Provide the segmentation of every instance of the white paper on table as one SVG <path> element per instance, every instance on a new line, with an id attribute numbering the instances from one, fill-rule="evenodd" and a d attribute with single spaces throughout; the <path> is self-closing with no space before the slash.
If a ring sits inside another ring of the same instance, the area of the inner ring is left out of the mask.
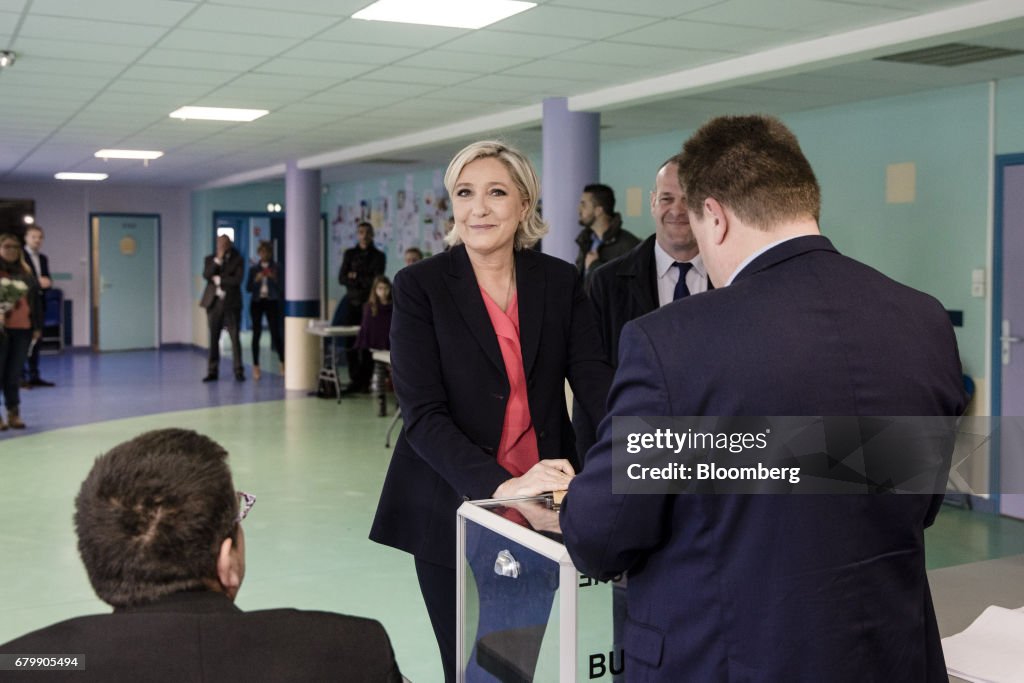
<path id="1" fill-rule="evenodd" d="M 942 639 L 942 644 L 948 673 L 966 680 L 979 683 L 1024 683 L 1024 608 L 1014 610 L 990 605 L 970 626 L 961 633 Z"/>

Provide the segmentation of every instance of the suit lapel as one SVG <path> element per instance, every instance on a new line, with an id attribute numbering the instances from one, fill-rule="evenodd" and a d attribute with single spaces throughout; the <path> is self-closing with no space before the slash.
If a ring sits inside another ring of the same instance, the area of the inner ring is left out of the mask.
<path id="1" fill-rule="evenodd" d="M 455 309 L 459 311 L 466 324 L 486 356 L 504 376 L 505 372 L 504 363 L 494 330 L 482 298 L 481 292 L 464 247 L 460 245 L 450 249 L 450 266 L 444 280 L 452 298 Z"/>
<path id="2" fill-rule="evenodd" d="M 533 253 L 524 250 L 516 253 L 516 271 L 521 353 L 522 353 L 525 377 L 529 377 L 538 353 L 544 314 L 546 286 L 544 270 L 539 267 L 540 263 Z"/>

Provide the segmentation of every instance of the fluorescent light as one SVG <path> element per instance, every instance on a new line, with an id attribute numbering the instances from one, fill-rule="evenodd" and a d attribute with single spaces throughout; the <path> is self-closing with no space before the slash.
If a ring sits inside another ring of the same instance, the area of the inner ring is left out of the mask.
<path id="1" fill-rule="evenodd" d="M 227 121 L 250 122 L 268 114 L 269 110 L 257 109 L 248 109 L 205 107 L 185 106 L 169 114 L 170 117 L 185 120 L 189 119 Z"/>
<path id="2" fill-rule="evenodd" d="M 151 160 L 159 158 L 165 154 L 161 151 L 149 150 L 104 149 L 95 152 L 95 157 L 105 159 L 134 159 Z"/>
<path id="3" fill-rule="evenodd" d="M 477 29 L 491 24 L 534 7 L 537 3 L 514 0 L 439 0 L 432 2 L 423 2 L 423 0 L 380 0 L 351 16 L 358 19 L 473 29 Z"/>
<path id="4" fill-rule="evenodd" d="M 87 173 L 65 172 L 58 172 L 54 177 L 59 180 L 74 180 L 95 181 L 99 181 L 107 179 L 109 174 L 101 173 Z"/>

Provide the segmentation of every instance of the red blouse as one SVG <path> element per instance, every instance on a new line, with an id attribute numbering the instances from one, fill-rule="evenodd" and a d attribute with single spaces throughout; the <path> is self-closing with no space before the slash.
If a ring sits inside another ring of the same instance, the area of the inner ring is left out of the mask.
<path id="1" fill-rule="evenodd" d="M 482 296 L 499 344 L 510 386 L 500 442 L 497 452 L 497 462 L 515 477 L 521 476 L 540 460 L 536 436 L 530 415 L 520 340 L 517 293 L 513 292 L 507 311 L 503 311 L 481 287 Z"/>

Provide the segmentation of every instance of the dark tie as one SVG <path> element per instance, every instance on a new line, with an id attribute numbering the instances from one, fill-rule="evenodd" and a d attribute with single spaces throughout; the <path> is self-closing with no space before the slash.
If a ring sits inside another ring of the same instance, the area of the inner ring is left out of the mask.
<path id="1" fill-rule="evenodd" d="M 686 284 L 685 275 L 692 267 L 692 263 L 680 262 L 675 262 L 672 266 L 677 268 L 679 272 L 677 282 L 673 294 L 673 301 L 689 296 L 690 292 Z"/>

